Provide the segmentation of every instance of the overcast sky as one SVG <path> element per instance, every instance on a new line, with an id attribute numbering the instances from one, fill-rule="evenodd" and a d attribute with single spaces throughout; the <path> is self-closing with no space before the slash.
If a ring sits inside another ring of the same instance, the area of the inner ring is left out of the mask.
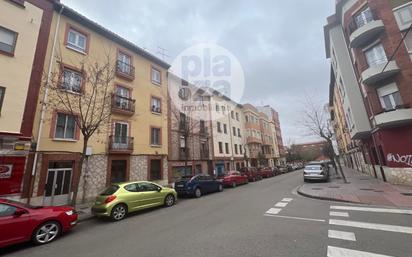
<path id="1" fill-rule="evenodd" d="M 317 101 L 326 103 L 328 99 L 329 61 L 325 59 L 323 28 L 327 16 L 333 13 L 334 0 L 290 0 L 286 1 L 264 0 L 152 0 L 60 0 L 65 4 L 107 28 L 153 53 L 157 55 L 158 47 L 166 48 L 166 61 L 171 63 L 174 57 L 186 48 L 199 43 L 216 43 L 232 52 L 239 59 L 245 74 L 245 90 L 242 103 L 249 102 L 256 105 L 267 104 L 272 105 L 279 113 L 284 142 L 301 142 L 314 141 L 299 126 L 300 111 L 302 107 L 300 103 L 307 93 Z"/>

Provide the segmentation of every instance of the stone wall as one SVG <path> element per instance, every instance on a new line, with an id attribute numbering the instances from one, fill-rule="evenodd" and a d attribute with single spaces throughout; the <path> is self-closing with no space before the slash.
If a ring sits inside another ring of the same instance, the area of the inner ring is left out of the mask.
<path id="1" fill-rule="evenodd" d="M 148 169 L 147 156 L 131 156 L 130 159 L 130 179 L 131 181 L 140 180 L 147 180 L 147 171 Z"/>
<path id="2" fill-rule="evenodd" d="M 385 174 L 388 182 L 399 185 L 405 185 L 412 186 L 412 168 L 396 168 L 390 167 L 392 168 L 385 168 Z"/>

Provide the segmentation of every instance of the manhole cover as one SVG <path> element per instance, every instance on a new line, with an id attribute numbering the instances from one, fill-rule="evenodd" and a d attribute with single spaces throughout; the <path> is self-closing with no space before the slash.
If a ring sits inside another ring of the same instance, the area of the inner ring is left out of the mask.
<path id="1" fill-rule="evenodd" d="M 368 191 L 373 191 L 373 189 L 367 188 L 362 188 L 359 190 Z"/>
<path id="2" fill-rule="evenodd" d="M 408 192 L 410 193 L 400 193 L 403 195 L 408 196 L 412 196 L 412 192 Z"/>
<path id="3" fill-rule="evenodd" d="M 323 188 L 312 188 L 312 190 L 323 190 Z"/>
<path id="4" fill-rule="evenodd" d="M 340 186 L 329 186 L 329 188 L 340 188 Z"/>

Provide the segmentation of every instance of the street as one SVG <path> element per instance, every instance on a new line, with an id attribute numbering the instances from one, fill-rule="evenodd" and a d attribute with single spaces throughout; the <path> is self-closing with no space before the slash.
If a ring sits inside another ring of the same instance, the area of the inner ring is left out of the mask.
<path id="1" fill-rule="evenodd" d="M 199 199 L 181 199 L 176 206 L 147 211 L 132 215 L 120 222 L 93 219 L 82 222 L 72 231 L 51 244 L 35 247 L 28 243 L 2 249 L 2 255 L 10 257 L 40 257 L 57 256 L 61 257 L 94 256 L 98 257 L 129 256 L 155 257 L 160 256 L 218 256 L 249 257 L 266 256 L 270 257 L 325 256 L 335 257 L 348 256 L 390 256 L 405 257 L 412 256 L 412 210 L 385 209 L 368 206 L 318 200 L 305 198 L 293 192 L 302 182 L 301 171 L 296 171 L 232 189 L 228 188 L 224 192 L 204 196 Z"/>

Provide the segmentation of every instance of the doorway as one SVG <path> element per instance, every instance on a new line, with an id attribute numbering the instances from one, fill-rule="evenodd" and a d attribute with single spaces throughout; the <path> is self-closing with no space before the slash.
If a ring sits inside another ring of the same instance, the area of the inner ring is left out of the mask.
<path id="1" fill-rule="evenodd" d="M 73 162 L 70 161 L 66 162 L 53 162 L 49 163 L 47 178 L 45 188 L 45 192 L 43 200 L 43 205 L 49 205 L 53 206 L 58 205 L 64 205 L 69 203 L 70 199 L 71 186 L 73 169 L 72 170 Z"/>
<path id="2" fill-rule="evenodd" d="M 111 167 L 111 173 L 110 182 L 113 183 L 117 183 L 124 182 L 126 181 L 127 165 L 127 160 L 112 160 Z"/>

